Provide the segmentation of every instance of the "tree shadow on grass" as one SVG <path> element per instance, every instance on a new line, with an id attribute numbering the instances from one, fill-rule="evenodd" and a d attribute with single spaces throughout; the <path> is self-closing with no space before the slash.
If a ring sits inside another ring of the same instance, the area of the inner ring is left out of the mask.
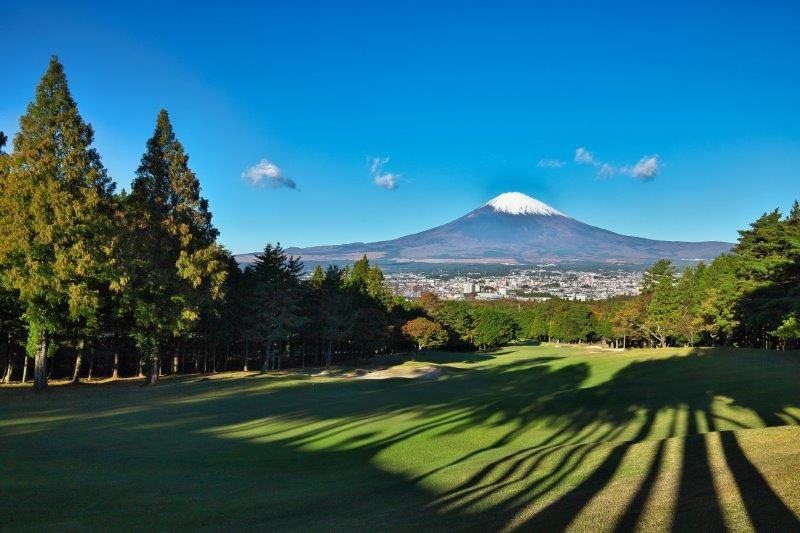
<path id="1" fill-rule="evenodd" d="M 11 432 L 0 423 L 0 445 L 15 458 L 0 484 L 0 498 L 18 501 L 48 493 L 49 508 L 40 517 L 44 525 L 76 526 L 68 511 L 93 496 L 106 504 L 97 509 L 82 507 L 83 516 L 96 519 L 111 506 L 115 511 L 107 524 L 120 527 L 251 527 L 261 525 L 276 529 L 499 529 L 563 530 L 581 514 L 592 512 L 626 472 L 635 471 L 632 483 L 607 510 L 603 529 L 631 530 L 641 525 L 648 502 L 659 496 L 664 476 L 677 479 L 669 511 L 658 522 L 663 528 L 719 530 L 727 528 L 710 454 L 706 431 L 721 430 L 721 450 L 750 522 L 759 530 L 800 528 L 796 515 L 751 460 L 733 429 L 784 425 L 800 391 L 800 364 L 775 354 L 699 351 L 690 355 L 639 360 L 621 368 L 607 381 L 587 388 L 592 369 L 586 362 L 552 365 L 559 358 L 534 355 L 450 375 L 438 381 L 264 380 L 216 380 L 126 392 L 118 397 L 91 394 L 76 407 L 59 409 L 72 417 L 26 428 L 36 432 Z M 684 436 L 676 464 L 669 463 L 667 437 Z M 22 526 L 26 516 L 13 510 L 6 524 Z M 646 442 L 653 441 L 645 461 L 635 462 Z M 38 409 L 59 405 L 59 390 Z M 724 410 L 720 398 L 734 408 Z M 119 409 L 119 402 L 137 409 Z M 143 521 L 140 509 L 150 510 Z"/>

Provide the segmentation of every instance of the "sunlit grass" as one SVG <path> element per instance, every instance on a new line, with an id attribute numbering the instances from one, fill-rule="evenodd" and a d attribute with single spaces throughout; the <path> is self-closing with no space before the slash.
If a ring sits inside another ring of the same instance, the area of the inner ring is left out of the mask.
<path id="1" fill-rule="evenodd" d="M 725 527 L 739 529 L 796 526 L 800 505 L 800 427 L 800 359 L 797 354 L 734 349 L 607 351 L 571 346 L 515 346 L 480 354 L 421 353 L 414 362 L 394 357 L 373 361 L 367 370 L 397 366 L 432 366 L 444 371 L 437 379 L 358 380 L 350 367 L 323 377 L 295 370 L 274 375 L 239 373 L 169 380 L 152 389 L 129 383 L 55 388 L 42 395 L 20 388 L 0 390 L 0 498 L 17 502 L 49 501 L 36 523 L 44 528 L 121 527 L 170 527 L 316 529 L 534 528 L 591 530 Z M 14 506 L 0 522 L 10 528 L 29 526 L 26 506 Z"/>

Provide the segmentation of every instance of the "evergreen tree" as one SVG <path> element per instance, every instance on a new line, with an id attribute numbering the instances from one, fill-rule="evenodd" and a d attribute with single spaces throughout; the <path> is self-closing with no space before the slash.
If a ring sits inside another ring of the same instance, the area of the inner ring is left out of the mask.
<path id="1" fill-rule="evenodd" d="M 321 266 L 317 265 L 310 279 L 310 285 L 312 289 L 317 290 L 321 289 L 325 279 L 325 274 Z"/>
<path id="2" fill-rule="evenodd" d="M 3 282 L 17 292 L 24 308 L 29 335 L 28 343 L 35 355 L 34 387 L 41 389 L 47 385 L 46 356 L 54 351 L 54 333 L 79 327 L 92 328 L 96 323 L 100 289 L 111 279 L 111 199 L 113 188 L 97 152 L 92 148 L 93 130 L 81 117 L 70 93 L 62 65 L 53 57 L 37 88 L 35 97 L 20 120 L 20 126 L 0 189 L 0 263 L 4 267 Z"/>
<path id="3" fill-rule="evenodd" d="M 697 270 L 690 267 L 684 269 L 680 278 L 675 285 L 675 295 L 677 306 L 675 313 L 674 331 L 684 338 L 685 344 L 689 346 L 694 345 L 700 326 L 699 311 L 702 294 L 701 280 L 705 269 L 701 262 Z"/>
<path id="4" fill-rule="evenodd" d="M 643 291 L 646 298 L 646 304 L 647 318 L 645 322 L 645 326 L 649 332 L 658 342 L 662 348 L 667 346 L 668 337 L 674 334 L 676 325 L 680 312 L 680 308 L 675 283 L 675 269 L 671 262 L 666 260 L 660 260 L 645 272 Z"/>
<path id="5" fill-rule="evenodd" d="M 300 279 L 303 269 L 303 265 L 299 258 L 287 257 L 280 244 L 274 245 L 268 244 L 253 265 L 255 306 L 254 313 L 256 339 L 264 343 L 266 352 L 262 368 L 262 372 L 279 366 L 279 358 L 275 358 L 272 349 L 275 342 L 295 334 L 305 322 L 305 318 L 302 314 L 303 308 L 303 288 Z"/>
<path id="6" fill-rule="evenodd" d="M 365 294 L 367 291 L 367 285 L 370 268 L 369 261 L 365 253 L 359 260 L 354 263 L 351 269 L 348 269 L 347 274 L 345 277 L 345 286 L 359 293 Z"/>
<path id="7" fill-rule="evenodd" d="M 345 277 L 348 272 L 332 265 L 327 268 L 320 296 L 320 332 L 326 344 L 325 357 L 325 366 L 329 366 L 333 363 L 334 349 L 335 345 L 341 342 L 351 334 L 354 325 L 355 311 L 354 301 L 351 293 L 345 289 Z"/>
<path id="8" fill-rule="evenodd" d="M 655 262 L 652 266 L 644 271 L 641 292 L 644 294 L 649 294 L 653 292 L 658 284 L 664 279 L 674 279 L 677 272 L 675 267 L 671 261 L 666 259 L 662 259 Z"/>
<path id="9" fill-rule="evenodd" d="M 704 330 L 710 337 L 712 344 L 724 343 L 730 344 L 740 324 L 740 317 L 738 309 L 738 303 L 741 297 L 742 285 L 738 275 L 741 259 L 737 256 L 730 254 L 725 254 L 716 258 L 705 271 L 698 309 L 698 316 Z"/>
<path id="10" fill-rule="evenodd" d="M 126 214 L 128 223 L 126 264 L 128 279 L 124 289 L 133 317 L 132 334 L 138 348 L 149 363 L 147 383 L 155 384 L 159 379 L 160 355 L 176 337 L 188 333 L 198 320 L 203 303 L 209 298 L 219 298 L 227 273 L 224 250 L 216 243 L 217 230 L 213 227 L 207 201 L 200 194 L 200 184 L 188 165 L 188 157 L 175 135 L 166 110 L 162 110 L 158 115 L 153 135 L 149 140 L 134 180 Z"/>

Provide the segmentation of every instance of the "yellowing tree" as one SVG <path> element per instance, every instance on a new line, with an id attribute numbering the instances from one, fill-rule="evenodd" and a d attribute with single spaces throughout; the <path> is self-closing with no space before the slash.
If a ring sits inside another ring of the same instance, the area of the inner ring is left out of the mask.
<path id="1" fill-rule="evenodd" d="M 81 117 L 69 90 L 62 65 L 53 57 L 37 88 L 35 97 L 20 120 L 20 129 L 15 138 L 5 174 L 0 181 L 0 262 L 3 268 L 3 283 L 18 292 L 29 334 L 28 347 L 35 359 L 34 384 L 38 390 L 47 386 L 46 356 L 53 351 L 54 333 L 73 328 L 85 329 L 94 323 L 100 303 L 100 288 L 104 284 L 108 285 L 111 260 L 111 203 L 113 188 L 97 152 L 92 148 L 93 130 Z"/>
<path id="2" fill-rule="evenodd" d="M 422 350 L 426 348 L 436 348 L 444 346 L 448 340 L 448 333 L 441 325 L 428 319 L 423 317 L 419 317 L 405 323 L 402 327 L 403 333 L 412 339 L 417 344 L 418 350 Z"/>

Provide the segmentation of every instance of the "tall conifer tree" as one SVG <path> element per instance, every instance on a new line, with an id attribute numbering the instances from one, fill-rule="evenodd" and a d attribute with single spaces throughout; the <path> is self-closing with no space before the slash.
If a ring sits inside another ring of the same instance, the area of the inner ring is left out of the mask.
<path id="1" fill-rule="evenodd" d="M 46 356 L 53 351 L 53 333 L 80 325 L 84 327 L 95 322 L 101 285 L 109 280 L 110 250 L 110 204 L 113 188 L 96 150 L 92 148 L 93 131 L 90 125 L 84 122 L 70 93 L 62 65 L 54 56 L 37 88 L 35 97 L 20 120 L 20 130 L 15 137 L 6 175 L 0 186 L 0 262 L 3 266 L 5 283 L 19 293 L 29 331 L 28 347 L 35 355 L 35 387 L 41 389 L 47 385 Z"/>
<path id="2" fill-rule="evenodd" d="M 217 230 L 213 227 L 207 201 L 200 194 L 200 184 L 188 165 L 188 157 L 175 135 L 167 112 L 163 109 L 158 115 L 153 135 L 147 142 L 147 149 L 142 158 L 128 200 L 127 216 L 129 227 L 127 242 L 129 284 L 127 302 L 133 313 L 133 338 L 149 363 L 147 382 L 153 384 L 158 381 L 160 356 L 175 338 L 190 331 L 198 319 L 205 298 L 219 298 L 227 273 L 224 250 L 216 243 Z"/>

